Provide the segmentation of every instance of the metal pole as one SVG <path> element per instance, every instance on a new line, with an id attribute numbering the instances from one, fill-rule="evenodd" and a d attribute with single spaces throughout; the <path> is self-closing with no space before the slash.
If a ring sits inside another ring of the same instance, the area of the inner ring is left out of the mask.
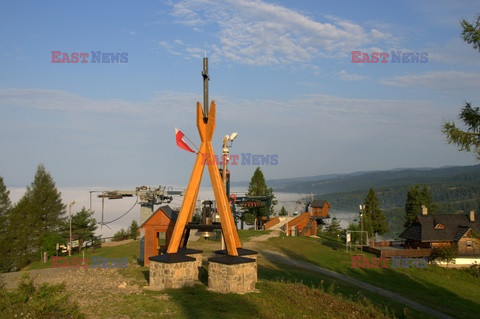
<path id="1" fill-rule="evenodd" d="M 224 137 L 223 142 L 223 163 L 222 178 L 224 185 L 226 193 L 227 191 L 226 175 L 227 173 L 227 165 L 229 152 L 228 145 L 229 136 L 228 135 Z M 229 195 L 228 193 L 227 196 Z"/>
<path id="2" fill-rule="evenodd" d="M 209 79 L 208 70 L 208 58 L 205 56 L 203 59 L 203 69 L 202 73 L 203 79 L 203 110 L 204 122 L 206 123 L 208 119 L 209 105 L 208 106 L 209 101 L 208 94 L 208 83 Z"/>
<path id="3" fill-rule="evenodd" d="M 70 239 L 69 246 L 69 256 L 71 256 L 72 244 L 72 221 L 71 210 L 72 204 L 70 204 L 69 207 L 69 211 L 70 223 L 69 221 L 70 227 L 69 227 L 70 229 L 69 234 Z"/>
<path id="4" fill-rule="evenodd" d="M 223 140 L 223 163 L 222 178 L 225 189 L 225 190 L 227 197 L 227 201 L 229 200 L 227 190 L 226 174 L 227 168 L 227 163 L 229 151 L 228 148 L 228 144 L 229 136 L 225 136 Z M 225 248 L 225 240 L 222 232 L 221 241 L 221 249 L 224 250 Z"/>
<path id="5" fill-rule="evenodd" d="M 104 197 L 102 197 L 102 216 L 101 229 L 103 228 L 104 220 Z"/>

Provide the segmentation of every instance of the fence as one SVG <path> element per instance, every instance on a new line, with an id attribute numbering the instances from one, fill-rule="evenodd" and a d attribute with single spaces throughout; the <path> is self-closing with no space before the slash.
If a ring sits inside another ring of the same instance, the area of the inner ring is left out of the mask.
<path id="1" fill-rule="evenodd" d="M 402 257 L 416 258 L 423 257 L 429 257 L 432 253 L 432 249 L 390 249 L 386 248 L 380 249 L 374 247 L 368 246 L 364 246 L 363 249 L 364 251 L 372 253 L 381 258 Z"/>

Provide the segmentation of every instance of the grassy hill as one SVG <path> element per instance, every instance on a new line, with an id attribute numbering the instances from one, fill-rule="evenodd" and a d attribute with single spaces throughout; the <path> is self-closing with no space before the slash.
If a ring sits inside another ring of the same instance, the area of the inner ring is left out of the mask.
<path id="1" fill-rule="evenodd" d="M 215 293 L 207 290 L 207 262 L 203 264 L 201 280 L 197 285 L 191 288 L 152 291 L 141 288 L 148 284 L 148 269 L 134 263 L 139 247 L 138 241 L 119 246 L 100 248 L 94 252 L 88 251 L 85 256 L 97 255 L 108 257 L 129 257 L 128 269 L 90 269 L 82 270 L 68 269 L 63 277 L 72 300 L 76 301 L 87 318 L 204 318 L 208 317 L 231 318 L 344 318 L 358 317 L 379 318 L 430 318 L 430 316 L 407 307 L 393 300 L 315 272 L 282 264 L 263 256 L 258 259 L 258 292 L 241 295 Z M 315 264 L 392 291 L 455 317 L 462 318 L 480 311 L 479 278 L 467 271 L 434 267 L 423 269 L 351 269 L 351 257 L 359 252 L 346 252 L 343 244 L 326 238 L 278 237 L 257 244 L 258 251 L 275 250 L 292 258 Z M 43 282 L 53 282 L 57 269 L 49 269 L 49 264 L 38 263 L 29 267 L 39 280 L 45 271 Z M 204 251 L 204 259 L 219 247 L 219 241 L 200 240 L 189 245 Z M 260 231 L 240 231 L 243 243 L 253 236 L 266 234 Z M 128 282 L 126 289 L 117 288 L 117 282 Z"/>

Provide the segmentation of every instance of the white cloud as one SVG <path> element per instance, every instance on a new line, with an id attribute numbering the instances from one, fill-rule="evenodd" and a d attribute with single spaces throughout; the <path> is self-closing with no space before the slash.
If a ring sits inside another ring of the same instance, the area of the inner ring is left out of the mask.
<path id="1" fill-rule="evenodd" d="M 453 71 L 434 71 L 421 74 L 411 74 L 386 78 L 379 80 L 379 83 L 386 85 L 404 87 L 428 88 L 429 89 L 445 91 L 454 90 L 465 90 L 478 88 L 478 84 L 480 83 L 480 74 L 476 73 Z"/>
<path id="2" fill-rule="evenodd" d="M 335 74 L 340 80 L 345 81 L 360 81 L 367 78 L 367 77 L 362 75 L 349 73 L 347 71 L 343 70 Z"/>
<path id="3" fill-rule="evenodd" d="M 84 185 L 122 180 L 139 182 L 139 175 L 170 182 L 189 179 L 190 158 L 176 148 L 173 137 L 173 127 L 177 126 L 196 143 L 198 139 L 195 124 L 195 102 L 202 97 L 186 92 L 160 92 L 145 101 L 95 99 L 59 90 L 31 89 L 0 89 L 0 109 L 10 110 L 15 107 L 35 109 L 52 121 L 45 124 L 47 129 L 40 128 L 34 117 L 13 122 L 9 125 L 0 125 L 1 136 L 7 141 L 5 155 L 1 160 L 3 167 L 16 167 L 4 176 L 20 186 L 26 184 L 25 169 L 35 164 L 27 163 L 18 166 L 18 158 L 41 160 L 58 171 L 58 176 L 63 176 L 61 183 L 70 183 L 73 178 Z M 264 169 L 272 176 L 282 177 L 288 172 L 289 176 L 302 175 L 318 171 L 320 166 L 328 172 L 356 167 L 359 154 L 365 159 L 357 169 L 370 169 L 378 164 L 377 155 L 384 154 L 389 157 L 391 167 L 432 163 L 436 159 L 428 156 L 430 149 L 444 146 L 440 128 L 443 118 L 454 118 L 457 110 L 428 101 L 345 98 L 321 94 L 308 94 L 291 99 L 233 100 L 220 96 L 213 97 L 217 104 L 217 126 L 214 141 L 216 150 L 220 145 L 220 137 L 234 130 L 240 133 L 235 145 L 234 153 L 279 154 L 281 165 Z M 247 180 L 251 175 L 251 167 L 238 167 L 237 178 Z M 64 149 L 74 142 L 75 150 L 66 154 Z M 445 146 L 447 154 L 457 154 Z M 90 158 L 84 154 L 96 154 Z M 72 172 L 72 164 L 78 169 Z M 183 165 L 189 169 L 177 169 Z M 130 171 L 124 167 L 136 167 Z"/>
<path id="4" fill-rule="evenodd" d="M 154 113 L 163 113 L 166 109 L 170 112 L 183 112 L 188 110 L 187 106 L 191 106 L 192 102 L 200 99 L 196 95 L 187 93 L 165 92 L 155 94 L 150 100 L 142 101 L 133 101 L 117 99 L 94 99 L 61 90 L 29 88 L 28 89 L 14 88 L 0 88 L 0 106 L 10 106 L 29 107 L 42 110 L 59 111 L 105 113 L 149 114 Z M 174 109 L 171 105 L 175 105 Z"/>
<path id="5" fill-rule="evenodd" d="M 172 14 L 177 22 L 193 28 L 200 28 L 213 27 L 215 35 L 219 40 L 210 44 L 216 55 L 225 59 L 245 64 L 260 65 L 291 64 L 291 63 L 306 64 L 319 57 L 344 56 L 346 52 L 356 48 L 381 44 L 394 39 L 392 35 L 375 29 L 366 29 L 357 23 L 340 19 L 335 17 L 328 17 L 323 21 L 317 21 L 307 15 L 297 11 L 277 5 L 255 0 L 245 1 L 228 0 L 224 1 L 194 0 L 185 0 L 173 5 Z"/>

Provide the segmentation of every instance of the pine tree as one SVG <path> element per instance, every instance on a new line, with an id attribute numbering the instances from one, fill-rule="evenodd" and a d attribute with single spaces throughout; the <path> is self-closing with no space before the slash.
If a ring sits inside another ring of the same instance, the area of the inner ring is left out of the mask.
<path id="1" fill-rule="evenodd" d="M 33 246 L 34 230 L 37 225 L 35 221 L 29 213 L 29 201 L 28 197 L 24 195 L 16 204 L 12 209 L 9 220 L 9 225 L 7 233 L 7 237 L 9 245 L 6 251 L 6 258 L 8 261 L 10 267 L 7 271 L 18 270 L 27 265 L 38 257 L 37 253 L 39 248 Z"/>
<path id="2" fill-rule="evenodd" d="M 480 111 L 479 107 L 472 107 L 470 103 L 467 102 L 461 111 L 459 117 L 468 129 L 464 131 L 457 127 L 454 122 L 444 122 L 442 131 L 446 138 L 449 144 L 454 144 L 458 146 L 460 151 L 473 151 L 476 155 L 478 160 L 480 160 Z"/>
<path id="3" fill-rule="evenodd" d="M 12 208 L 11 203 L 9 197 L 9 192 L 5 185 L 2 177 L 0 177 L 0 256 L 2 256 L 0 259 L 0 272 L 8 271 L 10 267 L 9 262 L 7 256 L 7 251 L 9 243 L 8 241 L 7 234 L 10 213 Z"/>
<path id="4" fill-rule="evenodd" d="M 338 239 L 341 229 L 340 222 L 334 217 L 330 223 L 326 228 L 326 232 L 327 236 L 332 237 L 330 238 Z"/>
<path id="5" fill-rule="evenodd" d="M 461 24 L 463 30 L 462 31 L 462 36 L 464 41 L 472 45 L 474 49 L 477 49 L 480 53 L 480 15 L 477 15 L 476 20 L 474 23 L 470 23 L 464 19 L 462 19 Z"/>
<path id="6" fill-rule="evenodd" d="M 377 197 L 373 188 L 371 188 L 366 196 L 364 201 L 365 209 L 362 216 L 363 230 L 368 232 L 369 237 L 373 239 L 374 233 L 383 234 L 388 232 L 388 225 L 385 217 L 382 211 L 379 207 L 379 201 Z"/>
<path id="7" fill-rule="evenodd" d="M 10 213 L 11 207 L 11 203 L 9 197 L 9 192 L 6 187 L 5 185 L 2 177 L 0 177 L 0 240 L 5 237 L 8 226 L 8 218 Z"/>
<path id="8" fill-rule="evenodd" d="M 81 247 L 83 242 L 94 241 L 98 238 L 94 235 L 97 228 L 98 228 L 96 219 L 92 217 L 94 213 L 92 210 L 92 212 L 83 207 L 81 211 L 76 213 L 72 217 L 72 234 L 78 235 L 79 241 L 81 242 L 80 247 Z M 69 221 L 64 224 L 69 227 Z"/>
<path id="9" fill-rule="evenodd" d="M 39 219 L 42 233 L 43 234 L 50 232 L 55 232 L 59 231 L 62 224 L 66 206 L 62 203 L 61 194 L 57 189 L 54 181 L 50 174 L 46 170 L 44 165 L 40 163 L 31 186 L 28 187 L 26 192 L 30 199 L 30 202 L 33 215 Z"/>
<path id="10" fill-rule="evenodd" d="M 46 170 L 44 165 L 40 164 L 37 169 L 33 182 L 28 186 L 24 195 L 11 211 L 8 231 L 7 235 L 11 244 L 10 247 L 10 255 L 12 259 L 13 268 L 18 269 L 23 267 L 35 260 L 39 258 L 39 252 L 52 249 L 52 237 L 58 237 L 57 235 L 61 230 L 64 221 L 62 217 L 65 212 L 65 207 L 61 200 L 61 194 L 56 188 L 52 177 Z"/>
<path id="11" fill-rule="evenodd" d="M 437 207 L 434 202 L 428 189 L 427 185 L 415 185 L 410 188 L 407 194 L 407 198 L 405 206 L 405 213 L 406 219 L 405 224 L 405 228 L 408 228 L 412 224 L 415 219 L 417 215 L 421 213 L 421 205 L 427 206 L 429 214 L 435 214 L 437 210 Z"/>
<path id="12" fill-rule="evenodd" d="M 259 167 L 257 167 L 250 181 L 247 196 L 271 196 L 270 209 L 270 214 L 273 214 L 273 206 L 277 204 L 277 199 L 276 201 L 273 193 L 273 189 L 268 187 L 265 180 L 263 173 Z M 261 205 L 260 207 L 256 207 L 247 209 L 245 217 L 247 217 L 249 214 L 254 216 L 257 221 L 260 216 L 266 216 L 267 211 L 266 210 L 266 205 Z M 246 218 L 242 219 L 246 220 Z"/>
<path id="13" fill-rule="evenodd" d="M 466 102 L 459 115 L 459 119 L 462 120 L 468 130 L 462 130 L 456 126 L 454 122 L 444 122 L 442 131 L 449 144 L 454 144 L 458 146 L 460 151 L 473 151 L 476 155 L 477 159 L 480 160 L 480 111 L 479 107 L 472 107 L 470 103 Z M 463 18 L 461 22 L 463 40 L 471 45 L 480 52 L 480 15 L 477 15 L 475 23 L 470 23 Z"/>
<path id="14" fill-rule="evenodd" d="M 284 217 L 282 216 L 287 216 L 288 214 L 288 213 L 285 208 L 283 205 L 279 213 L 279 216 Z"/>
<path id="15" fill-rule="evenodd" d="M 129 235 L 128 231 L 127 231 L 123 228 L 120 229 L 120 230 L 115 233 L 112 239 L 112 241 L 120 241 L 128 239 Z"/>
<path id="16" fill-rule="evenodd" d="M 132 220 L 131 224 L 130 225 L 129 232 L 130 238 L 134 239 L 135 240 L 137 239 L 139 226 L 136 220 Z"/>

